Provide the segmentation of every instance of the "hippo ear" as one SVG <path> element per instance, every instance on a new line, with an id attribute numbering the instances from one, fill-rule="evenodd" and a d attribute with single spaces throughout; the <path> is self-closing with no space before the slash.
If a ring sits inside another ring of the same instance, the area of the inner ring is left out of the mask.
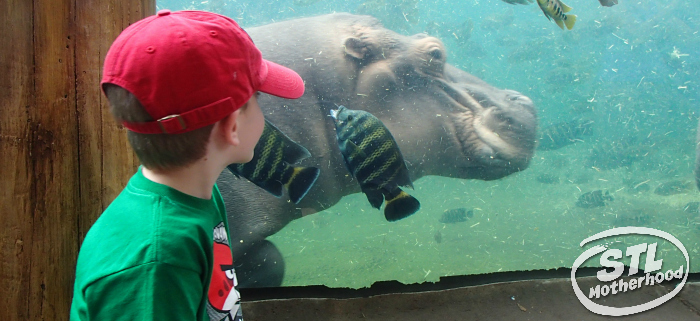
<path id="1" fill-rule="evenodd" d="M 346 54 L 358 59 L 364 59 L 369 53 L 369 49 L 366 43 L 364 43 L 361 39 L 354 37 L 349 37 L 344 40 L 343 44 L 345 49 Z"/>

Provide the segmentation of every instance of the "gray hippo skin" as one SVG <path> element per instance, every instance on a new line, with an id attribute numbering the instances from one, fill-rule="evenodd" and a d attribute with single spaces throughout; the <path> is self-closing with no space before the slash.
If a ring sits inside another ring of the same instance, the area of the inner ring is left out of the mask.
<path id="1" fill-rule="evenodd" d="M 299 163 L 303 166 L 314 166 L 321 169 L 320 178 L 299 204 L 290 203 L 286 197 L 277 198 L 243 179 L 236 179 L 226 170 L 217 181 L 226 202 L 231 234 L 231 242 L 238 279 L 242 287 L 279 286 L 284 266 L 279 251 L 264 238 L 277 232 L 294 219 L 331 207 L 346 195 L 360 192 L 359 186 L 349 175 L 336 142 L 334 125 L 328 111 L 339 105 L 368 111 L 383 121 L 395 137 L 407 163 L 411 178 L 415 180 L 426 175 L 435 175 L 467 179 L 494 180 L 527 168 L 536 146 L 537 116 L 531 100 L 518 92 L 494 88 L 481 80 L 446 63 L 447 53 L 441 41 L 425 35 L 403 36 L 384 28 L 375 18 L 341 13 L 275 23 L 247 30 L 265 58 L 291 68 L 300 74 L 306 84 L 306 93 L 298 100 L 286 100 L 262 94 L 259 102 L 265 116 L 289 137 L 307 148 L 313 156 Z"/>

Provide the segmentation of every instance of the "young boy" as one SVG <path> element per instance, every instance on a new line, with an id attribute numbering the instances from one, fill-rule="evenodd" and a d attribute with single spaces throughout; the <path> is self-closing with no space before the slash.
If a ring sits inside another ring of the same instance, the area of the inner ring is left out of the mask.
<path id="1" fill-rule="evenodd" d="M 212 13 L 193 11 L 172 12 L 163 10 L 132 25 L 123 31 L 110 48 L 105 59 L 102 87 L 109 101 L 113 115 L 128 129 L 128 138 L 142 165 L 125 188 L 91 228 L 82 245 L 78 260 L 70 320 L 242 320 L 231 253 L 228 242 L 228 225 L 223 202 L 215 181 L 227 164 L 249 162 L 264 126 L 264 119 L 256 98 L 259 91 L 290 99 L 300 98 L 304 91 L 302 79 L 294 71 L 264 60 L 248 35 L 231 19 Z"/>

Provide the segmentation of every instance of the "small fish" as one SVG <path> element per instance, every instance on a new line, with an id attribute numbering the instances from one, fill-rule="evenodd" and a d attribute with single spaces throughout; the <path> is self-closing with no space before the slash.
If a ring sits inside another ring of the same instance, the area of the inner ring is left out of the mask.
<path id="1" fill-rule="evenodd" d="M 255 147 L 253 159 L 249 163 L 227 165 L 227 167 L 234 175 L 245 178 L 277 197 L 282 197 L 283 185 L 287 190 L 291 201 L 296 204 L 305 196 L 318 178 L 320 171 L 317 167 L 299 167 L 291 165 L 311 156 L 308 150 L 288 137 L 269 121 L 265 120 L 265 126 L 260 139 Z"/>
<path id="2" fill-rule="evenodd" d="M 572 9 L 559 0 L 537 0 L 539 6 L 545 15 L 549 20 L 553 19 L 558 26 L 563 30 L 565 25 L 568 30 L 571 30 L 574 26 L 577 16 L 575 15 L 564 15 Z"/>
<path id="3" fill-rule="evenodd" d="M 443 238 L 440 230 L 437 230 L 434 235 L 434 240 L 435 240 L 437 244 L 439 244 L 441 243 Z"/>
<path id="4" fill-rule="evenodd" d="M 655 194 L 663 196 L 667 196 L 685 193 L 691 189 L 692 185 L 686 182 L 677 180 L 661 183 L 654 191 Z"/>
<path id="5" fill-rule="evenodd" d="M 567 122 L 562 122 L 554 124 L 545 128 L 540 132 L 539 139 L 538 150 L 554 150 L 562 148 L 578 141 L 582 141 L 581 138 L 591 134 L 592 130 L 593 121 L 581 119 L 578 119 Z"/>
<path id="6" fill-rule="evenodd" d="M 473 210 L 469 210 L 465 208 L 457 208 L 453 209 L 445 210 L 439 220 L 439 222 L 444 223 L 452 223 L 465 222 L 469 218 L 473 218 Z"/>
<path id="7" fill-rule="evenodd" d="M 419 201 L 402 190 L 399 186 L 413 187 L 405 162 L 396 142 L 389 131 L 380 120 L 368 112 L 359 110 L 352 110 L 340 105 L 337 110 L 329 111 L 335 123 L 337 141 L 345 162 L 346 167 L 352 175 L 358 181 L 362 191 L 367 197 L 372 207 L 379 209 L 386 199 L 384 213 L 387 221 L 396 221 L 409 216 L 419 210 L 420 206 Z"/>
<path id="8" fill-rule="evenodd" d="M 618 0 L 599 0 L 600 4 L 603 6 L 607 7 L 611 7 L 618 4 Z"/>
<path id="9" fill-rule="evenodd" d="M 606 201 L 613 201 L 613 197 L 607 191 L 604 195 L 601 190 L 594 190 L 596 191 L 589 192 L 581 195 L 578 199 L 575 205 L 581 208 L 589 208 L 602 207 L 606 206 Z"/>

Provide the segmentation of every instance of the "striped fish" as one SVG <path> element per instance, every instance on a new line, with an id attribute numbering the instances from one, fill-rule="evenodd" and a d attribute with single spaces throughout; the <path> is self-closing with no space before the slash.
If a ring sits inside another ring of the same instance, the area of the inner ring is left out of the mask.
<path id="1" fill-rule="evenodd" d="M 368 112 L 359 110 L 350 110 L 343 106 L 339 106 L 338 110 L 331 110 L 331 115 L 334 120 L 339 147 L 344 159 L 346 167 L 353 176 L 359 182 L 362 192 L 365 193 L 372 207 L 379 209 L 386 199 L 384 213 L 387 221 L 396 221 L 409 216 L 419 210 L 420 206 L 419 201 L 402 190 L 399 186 L 407 186 L 413 188 L 403 157 L 392 135 L 380 120 Z"/>
<path id="2" fill-rule="evenodd" d="M 563 31 L 565 25 L 568 30 L 570 30 L 574 27 L 577 17 L 576 15 L 566 15 L 565 13 L 570 11 L 572 8 L 566 5 L 559 0 L 537 0 L 539 6 L 545 15 L 549 20 L 553 20 Z"/>
<path id="3" fill-rule="evenodd" d="M 439 222 L 447 224 L 454 223 L 463 222 L 467 221 L 468 218 L 472 218 L 474 215 L 473 211 L 465 208 L 456 208 L 454 209 L 445 210 L 439 220 Z"/>
<path id="4" fill-rule="evenodd" d="M 277 197 L 282 197 L 283 187 L 287 189 L 290 200 L 296 204 L 305 196 L 318 178 L 320 171 L 317 167 L 300 167 L 291 165 L 311 156 L 308 150 L 288 137 L 269 121 L 265 120 L 265 126 L 260 139 L 254 149 L 254 157 L 250 162 L 241 164 L 232 164 L 226 167 L 237 177 L 243 177 Z"/>
<path id="5" fill-rule="evenodd" d="M 575 205 L 581 208 L 588 208 L 603 207 L 607 205 L 606 203 L 614 200 L 607 190 L 605 194 L 600 190 L 596 190 L 594 191 L 585 193 L 580 196 L 577 201 Z"/>

